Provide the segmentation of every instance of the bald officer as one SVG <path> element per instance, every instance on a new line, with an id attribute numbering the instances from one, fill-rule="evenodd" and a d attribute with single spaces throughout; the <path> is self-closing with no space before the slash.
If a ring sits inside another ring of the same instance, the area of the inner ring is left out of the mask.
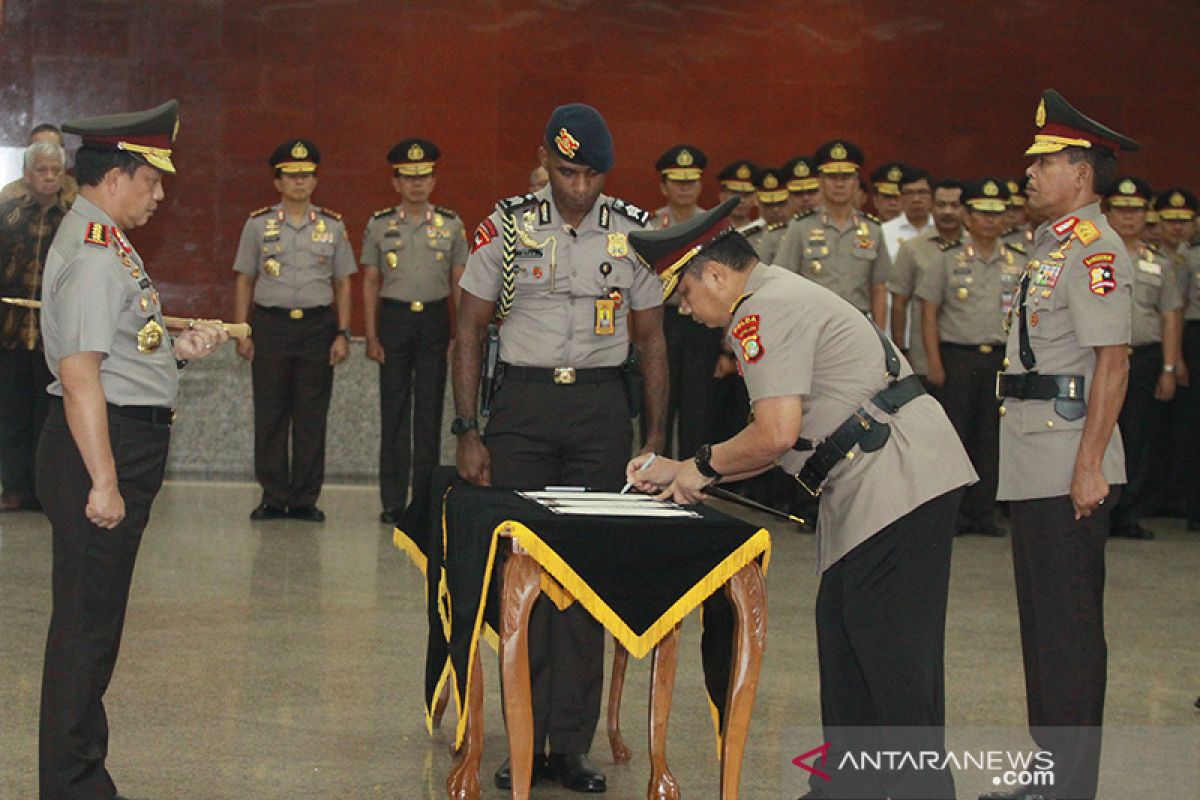
<path id="1" fill-rule="evenodd" d="M 413 138 L 399 142 L 386 154 L 393 173 L 392 182 L 403 203 L 377 211 L 367 225 L 362 246 L 364 323 L 367 341 L 366 357 L 380 364 L 380 403 L 381 425 L 380 464 L 381 523 L 395 524 L 406 503 L 411 482 L 414 503 L 427 495 L 429 475 L 439 460 L 451 319 L 450 303 L 467 260 L 466 231 L 456 212 L 430 203 L 440 149 L 429 140 Z"/>
<path id="2" fill-rule="evenodd" d="M 593 107 L 576 103 L 558 107 L 550 117 L 539 153 L 551 182 L 542 192 L 503 200 L 475 231 L 472 250 L 461 282 L 462 296 L 454 358 L 455 433 L 459 474 L 473 484 L 524 489 L 566 484 L 616 491 L 622 486 L 624 465 L 632 446 L 632 429 L 620 367 L 632 342 L 638 349 L 645 380 L 646 451 L 662 452 L 667 385 L 660 290 L 653 274 L 639 265 L 629 248 L 628 234 L 645 226 L 650 215 L 602 191 L 613 162 L 612 138 L 601 115 Z M 604 636 L 600 625 L 577 604 L 560 612 L 544 596 L 535 603 L 528 626 L 534 726 L 535 775 L 544 764 L 568 790 L 604 792 L 607 779 L 587 758 L 600 712 Z M 477 404 L 481 349 L 486 328 L 496 315 L 504 321 L 500 331 L 501 384 L 493 399 L 486 435 L 480 435 Z M 506 762 L 494 776 L 498 787 L 507 790 L 517 779 Z"/>
<path id="3" fill-rule="evenodd" d="M 999 406 L 995 394 L 995 375 L 1003 367 L 1004 317 L 1012 306 L 1016 287 L 1026 264 L 1024 256 L 1006 246 L 999 238 L 1009 197 L 1004 181 L 989 177 L 969 184 L 963 195 L 969 234 L 961 243 L 944 245 L 941 258 L 920 274 L 915 292 L 922 302 L 922 337 L 928 357 L 928 381 L 941 390 L 939 398 L 981 477 L 966 493 L 959 522 L 959 533 L 976 533 L 992 536 L 1002 535 L 994 520 L 999 452 Z"/>
<path id="4" fill-rule="evenodd" d="M 350 275 L 356 271 L 352 249 L 339 213 L 310 204 L 316 187 L 320 150 L 306 139 L 291 139 L 278 146 L 268 160 L 275 173 L 274 187 L 281 195 L 280 203 L 252 212 L 244 226 L 233 268 L 237 273 L 234 316 L 236 322 L 254 321 L 254 337 L 238 342 L 238 354 L 252 363 L 255 422 L 255 472 L 262 489 L 261 502 L 250 514 L 252 521 L 286 517 L 315 522 L 324 521 L 324 513 L 316 506 L 324 476 L 326 422 L 333 384 L 333 367 L 346 359 L 351 335 Z"/>
<path id="5" fill-rule="evenodd" d="M 1053 89 L 1045 91 L 1034 116 L 1038 131 L 1026 153 L 1035 159 L 1028 169 L 1027 203 L 1034 218 L 1045 220 L 1037 229 L 1029 262 L 1010 316 L 1005 370 L 996 383 L 1006 411 L 1001 420 L 999 500 L 1010 500 L 1014 567 L 1025 669 L 1028 716 L 1034 741 L 1053 754 L 1056 798 L 1093 798 L 1096 792 L 1107 661 L 1103 619 L 1104 553 L 1111 510 L 1126 476 L 1122 440 L 1115 424 L 1125 395 L 1131 327 L 1132 266 L 1125 247 L 1099 211 L 1100 194 L 1114 178 L 1117 150 L 1137 150 L 1137 143 L 1081 114 Z M 1024 787 L 1012 793 L 986 797 L 1029 798 L 1039 794 L 1037 787 Z"/>
<path id="6" fill-rule="evenodd" d="M 163 479 L 180 368 L 189 360 L 206 357 L 228 336 L 218 327 L 198 324 L 173 338 L 166 332 L 158 293 L 125 232 L 146 223 L 163 197 L 163 175 L 175 173 L 171 158 L 179 105 L 173 100 L 149 111 L 73 121 L 63 129 L 83 138 L 75 159 L 79 194 L 53 240 L 45 267 L 41 329 L 47 363 L 54 379 L 48 390 L 52 398 L 37 457 L 37 493 L 53 528 L 53 604 L 42 679 L 39 779 L 41 800 L 109 800 L 117 791 L 106 767 L 109 733 L 103 701 L 118 655 L 132 572 L 152 504 Z"/>
<path id="7" fill-rule="evenodd" d="M 863 159 L 862 150 L 850 141 L 832 140 L 821 146 L 814 157 L 819 174 L 822 198 L 821 206 L 799 217 L 789 225 L 778 252 L 776 263 L 829 289 L 866 314 L 870 314 L 881 327 L 886 326 L 887 291 L 885 284 L 891 265 L 878 219 L 855 209 L 852 204 Z"/>
<path id="8" fill-rule="evenodd" d="M 625 474 L 640 489 L 688 504 L 699 501 L 707 485 L 759 475 L 777 464 L 820 499 L 816 564 L 822 576 L 816 607 L 823 722 L 832 747 L 825 764 L 839 764 L 842 754 L 865 745 L 837 728 L 869 722 L 907 727 L 908 737 L 880 728 L 870 748 L 942 749 L 944 713 L 943 663 L 945 618 L 954 522 L 963 486 L 975 479 L 970 463 L 941 407 L 930 397 L 885 337 L 857 309 L 823 288 L 780 267 L 763 265 L 729 220 L 730 200 L 678 230 L 635 233 L 630 238 L 639 254 L 661 274 L 667 295 L 677 287 L 684 307 L 707 325 L 724 329 L 750 393 L 754 411 L 751 423 L 728 441 L 706 444 L 689 460 L 657 458 L 644 473 L 645 455 L 630 460 Z M 902 769 L 890 775 L 833 771 L 829 781 L 819 781 L 825 797 L 954 797 L 950 773 Z"/>

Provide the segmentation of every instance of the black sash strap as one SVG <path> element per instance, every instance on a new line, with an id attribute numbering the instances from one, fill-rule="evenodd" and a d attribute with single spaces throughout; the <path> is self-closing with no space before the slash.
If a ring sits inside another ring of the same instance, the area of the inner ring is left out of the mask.
<path id="1" fill-rule="evenodd" d="M 1018 325 L 1019 353 L 1022 364 L 1027 371 L 1033 371 L 1036 366 L 1036 359 L 1031 346 L 1026 313 L 1026 301 L 1031 275 L 1031 271 L 1027 269 L 1019 284 L 1019 296 L 1017 314 L 1019 320 Z"/>
<path id="2" fill-rule="evenodd" d="M 802 436 L 792 448 L 798 451 L 814 451 L 796 477 L 797 482 L 812 496 L 818 496 L 829 473 L 841 460 L 854 458 L 853 449 L 858 446 L 863 453 L 874 452 L 882 448 L 890 436 L 891 429 L 888 424 L 874 419 L 864 405 L 860 407 L 830 435 L 816 445 Z M 915 374 L 897 381 L 901 363 L 893 347 L 878 327 L 873 326 L 884 350 L 886 367 L 889 381 L 887 386 L 871 398 L 871 403 L 891 416 L 913 399 L 925 393 L 924 388 Z"/>

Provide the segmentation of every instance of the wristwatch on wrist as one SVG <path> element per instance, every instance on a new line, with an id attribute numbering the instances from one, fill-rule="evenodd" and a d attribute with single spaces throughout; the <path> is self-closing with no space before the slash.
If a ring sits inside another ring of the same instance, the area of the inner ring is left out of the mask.
<path id="1" fill-rule="evenodd" d="M 474 418 L 455 417 L 450 425 L 450 432 L 456 436 L 461 436 L 470 430 L 478 428 L 478 420 Z"/>
<path id="2" fill-rule="evenodd" d="M 338 335 L 344 336 L 348 342 L 352 340 L 352 332 L 351 328 L 347 327 L 338 331 Z"/>
<path id="3" fill-rule="evenodd" d="M 1172 374 L 1176 373 L 1177 369 L 1177 364 L 1164 364 L 1162 370 L 1165 373 Z"/>
<path id="4" fill-rule="evenodd" d="M 712 450 L 712 445 L 707 443 L 700 446 L 695 455 L 694 462 L 700 474 L 715 481 L 720 480 L 723 476 L 714 469 L 711 464 Z"/>

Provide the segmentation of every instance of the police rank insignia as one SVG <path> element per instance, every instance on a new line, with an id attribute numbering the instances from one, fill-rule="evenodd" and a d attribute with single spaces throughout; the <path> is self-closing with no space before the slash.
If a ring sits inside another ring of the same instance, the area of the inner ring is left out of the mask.
<path id="1" fill-rule="evenodd" d="M 145 354 L 149 354 L 154 352 L 163 344 L 164 331 L 161 325 L 155 320 L 151 319 L 137 332 L 137 346 L 140 353 Z"/>
<path id="2" fill-rule="evenodd" d="M 1085 246 L 1090 244 L 1100 238 L 1100 232 L 1096 225 L 1088 219 L 1076 225 L 1074 230 L 1076 235 Z"/>
<path id="3" fill-rule="evenodd" d="M 565 127 L 561 127 L 554 140 L 556 147 L 562 155 L 570 159 L 574 159 L 577 151 L 581 147 L 579 142 Z"/>
<path id="4" fill-rule="evenodd" d="M 107 247 L 109 243 L 107 226 L 99 223 L 90 222 L 85 229 L 84 243 L 103 247 Z"/>
<path id="5" fill-rule="evenodd" d="M 386 253 L 386 260 L 388 265 L 390 269 L 396 269 L 398 265 L 398 254 L 394 251 L 390 251 Z"/>
<path id="6" fill-rule="evenodd" d="M 1102 297 L 1108 295 L 1117 288 L 1114 269 L 1114 253 L 1094 253 L 1083 259 L 1083 264 L 1088 271 L 1089 283 L 1089 288 L 1092 293 Z"/>
<path id="7" fill-rule="evenodd" d="M 280 261 L 273 256 L 267 258 L 264 264 L 264 270 L 269 277 L 279 277 L 282 270 L 282 265 Z"/>
<path id="8" fill-rule="evenodd" d="M 628 255 L 628 244 L 626 234 L 619 232 L 609 233 L 607 237 L 607 254 L 615 258 L 619 258 Z"/>
<path id="9" fill-rule="evenodd" d="M 760 317 L 756 313 L 744 317 L 735 324 L 731 331 L 731 335 L 740 343 L 744 359 L 751 363 L 757 362 L 764 354 L 765 350 L 759 334 L 759 325 Z"/>

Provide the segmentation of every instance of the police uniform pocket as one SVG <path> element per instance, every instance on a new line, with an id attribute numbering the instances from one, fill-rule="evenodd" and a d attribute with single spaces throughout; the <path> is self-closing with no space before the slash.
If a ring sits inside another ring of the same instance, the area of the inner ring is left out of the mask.
<path id="1" fill-rule="evenodd" d="M 1022 434 L 1031 435 L 1067 431 L 1082 431 L 1086 421 L 1086 407 L 1075 409 L 1068 407 L 1060 409 L 1072 417 L 1079 411 L 1085 412 L 1072 419 L 1065 418 L 1056 407 L 1056 401 L 1046 400 L 1029 402 L 1022 410 L 1020 429 Z M 1082 406 L 1082 401 L 1063 401 L 1069 405 L 1078 403 Z"/>
<path id="2" fill-rule="evenodd" d="M 533 289 L 549 289 L 549 268 L 538 262 L 522 262 L 518 261 L 516 265 L 517 269 L 516 285 L 520 288 Z"/>
<path id="3" fill-rule="evenodd" d="M 311 251 L 317 258 L 319 262 L 323 264 L 328 262 L 333 256 L 335 245 L 331 242 L 313 242 L 311 245 Z"/>

